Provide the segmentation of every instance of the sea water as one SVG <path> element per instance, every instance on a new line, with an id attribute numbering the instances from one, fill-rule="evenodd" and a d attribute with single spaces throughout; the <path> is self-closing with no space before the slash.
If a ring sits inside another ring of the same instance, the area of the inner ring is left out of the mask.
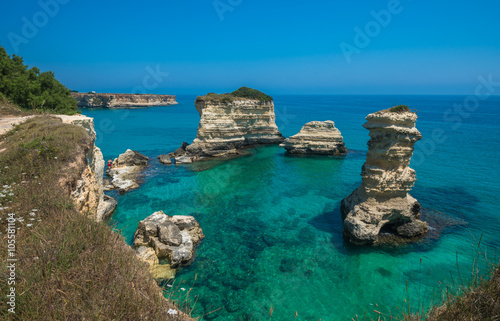
<path id="1" fill-rule="evenodd" d="M 111 193 L 118 201 L 118 208 L 109 221 L 131 244 L 139 221 L 160 210 L 169 215 L 193 215 L 199 222 L 206 236 L 192 265 L 179 270 L 172 287 L 166 287 L 165 295 L 180 302 L 187 299 L 193 308 L 193 315 L 216 320 L 269 320 L 272 310 L 272 320 L 350 320 L 356 316 L 374 318 L 381 314 L 398 315 L 409 306 L 412 311 L 441 301 L 442 291 L 467 282 L 480 246 L 480 263 L 486 259 L 498 262 L 500 234 L 500 130 L 500 96 L 483 97 L 478 106 L 463 107 L 466 96 L 275 96 L 276 123 L 285 137 L 296 134 L 307 121 L 333 120 L 343 136 L 349 151 L 347 157 L 291 157 L 279 146 L 258 147 L 252 150 L 250 155 L 230 160 L 176 166 L 159 164 L 156 156 L 176 150 L 183 141 L 190 143 L 196 135 L 199 117 L 194 105 L 195 96 L 177 96 L 179 104 L 174 106 L 111 110 L 83 110 L 83 114 L 94 117 L 98 144 L 106 159 L 116 157 L 127 149 L 137 150 L 151 158 L 140 189 L 123 194 Z M 343 241 L 339 203 L 361 183 L 361 168 L 366 158 L 368 131 L 362 127 L 366 115 L 399 104 L 406 104 L 419 111 L 417 125 L 424 138 L 416 144 L 411 167 L 415 169 L 418 179 L 411 193 L 421 204 L 432 229 L 428 237 L 419 243 L 398 247 L 355 247 Z"/>

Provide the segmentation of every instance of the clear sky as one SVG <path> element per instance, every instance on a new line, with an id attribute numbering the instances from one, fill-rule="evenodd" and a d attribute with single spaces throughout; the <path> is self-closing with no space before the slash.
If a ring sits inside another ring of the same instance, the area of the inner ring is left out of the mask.
<path id="1" fill-rule="evenodd" d="M 4 1 L 0 15 L 0 43 L 11 54 L 16 53 L 24 58 L 27 64 L 39 66 L 43 71 L 53 70 L 59 80 L 72 89 L 81 91 L 114 92 L 143 92 L 173 94 L 203 94 L 209 92 L 227 92 L 244 85 L 274 94 L 473 94 L 480 75 L 500 81 L 500 1 L 496 0 L 363 0 L 310 0 L 306 1 L 232 0 L 134 1 L 54 0 Z"/>

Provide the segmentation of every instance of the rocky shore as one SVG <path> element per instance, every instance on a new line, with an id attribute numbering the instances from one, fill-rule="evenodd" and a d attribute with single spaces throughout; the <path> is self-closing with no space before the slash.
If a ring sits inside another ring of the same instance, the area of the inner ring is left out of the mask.
<path id="1" fill-rule="evenodd" d="M 128 149 L 125 153 L 119 155 L 119 157 L 114 159 L 112 163 L 112 167 L 105 172 L 107 176 L 112 177 L 108 184 L 105 188 L 109 190 L 112 189 L 117 189 L 122 194 L 128 191 L 139 187 L 139 179 L 145 167 L 147 166 L 149 158 L 139 152 Z"/>
<path id="2" fill-rule="evenodd" d="M 71 93 L 72 97 L 76 99 L 78 108 L 119 108 L 142 107 L 163 106 L 167 106 L 177 104 L 175 95 L 165 95 L 143 94 L 127 94 L 105 93 Z"/>
<path id="3" fill-rule="evenodd" d="M 277 128 L 275 121 L 274 104 L 271 97 L 253 89 L 243 87 L 232 93 L 219 95 L 211 93 L 196 99 L 195 105 L 200 116 L 200 120 L 196 137 L 190 145 L 183 144 L 176 152 L 160 156 L 160 160 L 167 160 L 173 157 L 180 162 L 191 162 L 206 158 L 232 157 L 242 154 L 244 148 L 258 145 L 271 144 L 278 144 L 283 142 L 284 138 Z"/>
<path id="4" fill-rule="evenodd" d="M 286 149 L 288 153 L 293 154 L 326 155 L 341 156 L 346 154 L 347 152 L 341 133 L 335 126 L 333 121 L 328 120 L 326 121 L 312 121 L 305 124 L 298 134 L 292 136 L 286 139 L 280 146 Z"/>
<path id="5" fill-rule="evenodd" d="M 416 240 L 428 231 L 427 224 L 419 220 L 420 216 L 420 203 L 408 193 L 416 180 L 415 171 L 409 167 L 415 143 L 422 138 L 421 133 L 416 129 L 415 124 L 417 117 L 416 113 L 412 112 L 405 106 L 398 106 L 389 109 L 370 114 L 366 117 L 367 122 L 362 126 L 369 130 L 371 139 L 368 143 L 369 148 L 366 161 L 362 168 L 362 183 L 353 193 L 343 200 L 341 206 L 342 218 L 344 222 L 344 234 L 353 244 L 372 244 L 380 241 L 379 236 L 382 232 L 393 237 L 383 237 L 391 241 L 403 241 Z"/>

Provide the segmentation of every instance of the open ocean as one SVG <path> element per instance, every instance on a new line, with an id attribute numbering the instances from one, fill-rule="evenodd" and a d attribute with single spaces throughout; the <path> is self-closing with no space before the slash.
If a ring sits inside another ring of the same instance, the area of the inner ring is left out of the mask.
<path id="1" fill-rule="evenodd" d="M 176 150 L 184 140 L 189 143 L 195 138 L 199 119 L 194 103 L 196 96 L 177 95 L 179 105 L 138 109 L 98 110 L 82 110 L 83 114 L 94 118 L 98 144 L 106 159 L 116 157 L 127 149 L 137 150 L 150 158 L 143 185 L 138 189 L 125 194 L 109 193 L 118 200 L 118 208 L 108 223 L 117 227 L 130 245 L 139 221 L 162 209 L 167 215 L 194 215 L 199 222 L 206 236 L 192 265 L 179 271 L 173 287 L 165 295 L 182 301 L 191 287 L 190 297 L 198 296 L 193 315 L 218 320 L 269 320 L 270 306 L 274 309 L 272 320 L 299 320 L 350 320 L 357 316 L 379 317 L 374 311 L 398 315 L 398 309 L 416 308 L 440 301 L 440 291 L 469 279 L 479 240 L 488 258 L 498 263 L 500 238 L 500 96 L 489 96 L 468 110 L 457 106 L 464 104 L 465 96 L 340 96 L 300 95 L 274 96 L 277 125 L 285 137 L 296 134 L 305 123 L 314 120 L 333 120 L 342 134 L 349 153 L 345 158 L 321 157 L 293 157 L 285 155 L 285 150 L 277 146 L 260 147 L 252 150 L 252 155 L 231 160 L 175 166 L 159 164 L 156 156 Z M 411 193 L 421 204 L 432 228 L 428 238 L 416 244 L 395 248 L 350 246 L 343 241 L 339 207 L 341 201 L 361 183 L 361 168 L 366 158 L 369 131 L 362 127 L 367 114 L 404 103 L 419 111 L 417 125 L 424 138 L 417 143 L 411 166 L 416 170 L 417 181 Z"/>

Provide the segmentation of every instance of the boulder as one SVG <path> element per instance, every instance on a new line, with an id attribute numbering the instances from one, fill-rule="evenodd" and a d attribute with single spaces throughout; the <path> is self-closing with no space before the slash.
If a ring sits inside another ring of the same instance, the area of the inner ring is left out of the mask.
<path id="1" fill-rule="evenodd" d="M 97 218 L 100 222 L 101 221 L 110 217 L 116 208 L 117 206 L 117 201 L 113 198 L 105 194 L 103 194 L 103 198 L 99 205 L 97 213 Z"/>
<path id="2" fill-rule="evenodd" d="M 114 160 L 111 168 L 106 171 L 107 176 L 112 177 L 106 189 L 118 189 L 122 194 L 130 190 L 138 188 L 142 172 L 147 165 L 148 157 L 138 152 L 129 149 L 124 153 L 119 155 L 119 157 Z"/>
<path id="3" fill-rule="evenodd" d="M 121 154 L 120 154 L 118 158 L 114 160 L 112 167 L 138 166 L 147 166 L 147 165 L 149 158 L 146 156 L 136 151 L 133 151 L 129 149 L 127 149 L 125 153 Z"/>
<path id="4" fill-rule="evenodd" d="M 154 213 L 145 219 L 139 222 L 138 227 L 134 235 L 134 246 L 137 250 L 141 249 L 144 253 L 144 247 L 149 249 L 148 254 L 154 253 L 157 259 L 166 259 L 168 262 L 168 267 L 159 267 L 153 264 L 152 269 L 156 269 L 155 273 L 164 275 L 168 275 L 172 271 L 181 266 L 189 265 L 194 258 L 196 246 L 203 240 L 204 234 L 195 218 L 191 216 L 175 216 L 171 217 L 166 215 L 162 210 Z M 142 253 L 140 258 L 147 262 Z"/>
<path id="5" fill-rule="evenodd" d="M 182 242 L 182 237 L 181 232 L 179 228 L 175 223 L 169 220 L 168 220 L 163 223 L 157 226 L 158 232 L 158 237 L 159 241 L 167 245 L 175 246 L 179 246 Z"/>

